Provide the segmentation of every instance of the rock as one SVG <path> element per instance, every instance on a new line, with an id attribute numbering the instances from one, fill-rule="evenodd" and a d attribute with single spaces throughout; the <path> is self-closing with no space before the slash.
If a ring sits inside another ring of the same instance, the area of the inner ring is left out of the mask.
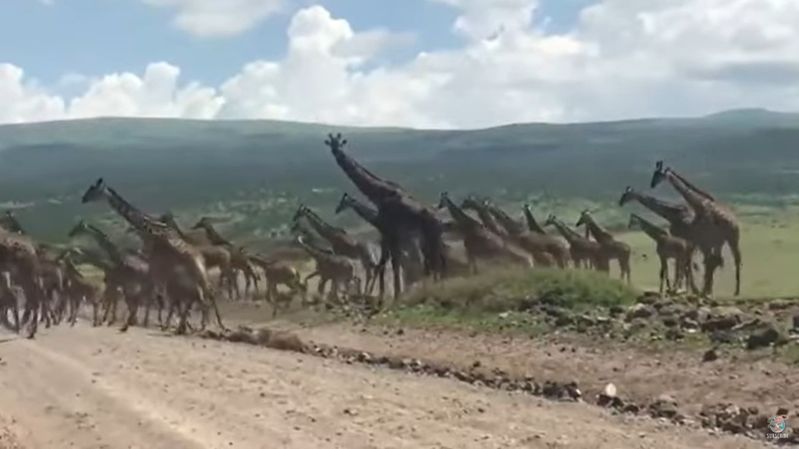
<path id="1" fill-rule="evenodd" d="M 623 407 L 624 405 L 623 401 L 617 396 L 617 387 L 612 383 L 608 383 L 605 387 L 602 392 L 598 395 L 597 400 L 597 405 L 604 407 L 609 407 L 618 409 Z"/>
<path id="2" fill-rule="evenodd" d="M 702 362 L 711 362 L 716 360 L 720 357 L 716 349 L 715 348 L 707 351 L 703 354 Z"/>
<path id="3" fill-rule="evenodd" d="M 673 397 L 663 394 L 657 398 L 657 400 L 649 406 L 649 411 L 651 416 L 657 418 L 663 417 L 666 418 L 672 418 L 676 416 L 678 412 L 677 402 Z"/>
<path id="4" fill-rule="evenodd" d="M 704 322 L 701 322 L 701 327 L 703 331 L 708 332 L 731 329 L 742 322 L 744 314 L 739 308 L 731 306 L 718 306 L 711 309 L 710 314 Z"/>
<path id="5" fill-rule="evenodd" d="M 646 291 L 637 299 L 637 303 L 651 305 L 657 302 L 661 297 L 660 293 L 655 291 Z"/>
<path id="6" fill-rule="evenodd" d="M 768 305 L 768 309 L 773 311 L 780 310 L 785 310 L 796 304 L 788 300 L 784 299 L 776 299 L 778 300 L 771 301 Z"/>
<path id="7" fill-rule="evenodd" d="M 793 316 L 792 321 L 792 330 L 795 332 L 799 333 L 799 314 L 797 314 Z"/>
<path id="8" fill-rule="evenodd" d="M 782 341 L 784 342 L 786 339 L 774 325 L 768 325 L 766 328 L 756 331 L 749 336 L 746 343 L 746 349 L 752 350 L 780 343 Z"/>
<path id="9" fill-rule="evenodd" d="M 615 305 L 610 307 L 609 311 L 610 315 L 615 317 L 624 314 L 625 310 L 623 306 L 617 305 Z"/>
<path id="10" fill-rule="evenodd" d="M 272 349 L 305 353 L 307 348 L 297 335 L 290 332 L 282 331 L 273 332 L 269 340 L 269 341 L 264 345 Z"/>
<path id="11" fill-rule="evenodd" d="M 656 310 L 651 305 L 639 303 L 632 306 L 628 309 L 626 317 L 626 321 L 631 321 L 637 318 L 641 318 L 644 319 L 652 317 L 656 314 Z"/>

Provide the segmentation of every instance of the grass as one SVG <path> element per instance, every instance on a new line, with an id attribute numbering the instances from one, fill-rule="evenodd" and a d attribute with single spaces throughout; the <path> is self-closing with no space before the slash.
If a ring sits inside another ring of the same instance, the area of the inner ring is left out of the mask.
<path id="1" fill-rule="evenodd" d="M 546 331 L 548 327 L 536 317 L 525 312 L 535 300 L 576 311 L 588 310 L 632 303 L 637 295 L 636 291 L 620 282 L 594 272 L 575 270 L 562 271 L 552 270 L 497 269 L 466 278 L 456 278 L 433 284 L 425 284 L 406 295 L 401 302 L 388 313 L 384 320 L 422 327 L 439 327 L 480 331 L 511 330 L 534 334 Z"/>
<path id="2" fill-rule="evenodd" d="M 743 262 L 742 266 L 741 287 L 742 297 L 751 298 L 799 297 L 799 276 L 796 276 L 796 261 L 799 257 L 799 208 L 780 209 L 770 208 L 765 209 L 752 206 L 737 208 L 737 212 L 742 225 L 741 244 Z M 629 243 L 633 249 L 632 272 L 633 285 L 643 289 L 656 289 L 658 285 L 658 274 L 659 266 L 654 244 L 647 236 L 640 232 L 630 232 L 619 235 L 619 239 Z M 731 299 L 734 288 L 734 267 L 729 250 L 725 248 L 725 265 L 716 275 L 715 294 L 718 299 Z M 617 276 L 616 265 L 612 263 L 612 275 Z"/>

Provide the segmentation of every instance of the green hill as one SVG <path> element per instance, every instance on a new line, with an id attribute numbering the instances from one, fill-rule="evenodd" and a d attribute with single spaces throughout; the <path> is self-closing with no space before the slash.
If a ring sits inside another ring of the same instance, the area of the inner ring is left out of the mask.
<path id="1" fill-rule="evenodd" d="M 214 214 L 229 220 L 228 233 L 260 239 L 282 228 L 299 200 L 318 207 L 329 216 L 341 192 L 355 190 L 335 164 L 323 142 L 327 132 L 342 132 L 348 137 L 352 154 L 379 174 L 396 180 L 427 201 L 435 201 L 439 192 L 446 189 L 456 196 L 478 191 L 512 203 L 531 199 L 554 209 L 606 205 L 609 210 L 627 184 L 647 188 L 655 160 L 661 159 L 729 201 L 782 204 L 799 190 L 799 115 L 757 110 L 737 110 L 691 119 L 653 119 L 577 124 L 519 124 L 487 129 L 458 131 L 387 128 L 352 128 L 272 121 L 200 121 L 161 119 L 101 119 L 0 126 L 0 203 L 31 206 L 18 215 L 33 232 L 54 239 L 62 237 L 76 217 L 108 212 L 104 207 L 80 205 L 80 194 L 100 175 L 137 205 L 150 211 L 174 210 L 186 223 L 201 214 Z M 353 217 L 343 216 L 340 223 L 355 224 Z"/>

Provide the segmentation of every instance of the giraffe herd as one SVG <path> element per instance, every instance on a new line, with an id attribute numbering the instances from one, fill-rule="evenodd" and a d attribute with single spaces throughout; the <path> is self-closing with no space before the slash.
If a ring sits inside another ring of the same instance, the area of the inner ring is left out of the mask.
<path id="1" fill-rule="evenodd" d="M 459 205 L 447 192 L 441 193 L 437 207 L 425 204 L 396 183 L 375 175 L 344 151 L 348 140 L 331 133 L 325 141 L 339 167 L 368 201 L 344 192 L 334 214 L 351 210 L 380 234 L 376 247 L 325 221 L 315 210 L 300 204 L 292 220 L 293 242 L 315 262 L 315 269 L 304 278 L 293 264 L 258 254 L 223 238 L 206 216 L 186 231 L 169 211 L 157 217 L 139 210 L 100 178 L 87 188 L 81 203 L 103 202 L 124 220 L 141 242 L 140 250 L 123 249 L 96 225 L 80 220 L 68 233 L 69 239 L 90 238 L 101 251 L 72 246 L 62 249 L 34 241 L 10 212 L 0 218 L 0 324 L 18 332 L 26 325 L 28 338 L 33 338 L 41 321 L 47 326 L 62 320 L 74 325 L 81 305 L 92 307 L 92 324 L 115 323 L 117 302 L 123 301 L 128 312 L 121 330 L 139 324 L 139 311 L 144 308 L 143 326 L 147 326 L 154 307 L 161 327 L 168 328 L 177 314 L 176 332 L 183 333 L 190 329 L 189 317 L 196 308 L 201 314 L 200 329 L 205 328 L 213 311 L 218 326 L 225 329 L 218 307 L 219 294 L 226 289 L 228 298 L 241 298 L 238 275 L 244 275 L 246 298 L 252 287 L 258 295 L 259 269 L 266 282 L 265 295 L 275 313 L 299 293 L 306 305 L 308 280 L 318 276 L 317 295 L 340 300 L 357 295 L 375 299 L 379 309 L 386 293 L 385 272 L 390 262 L 394 297 L 424 281 L 477 274 L 486 266 L 508 265 L 529 268 L 567 269 L 571 267 L 609 273 L 611 260 L 617 262 L 622 281 L 631 282 L 631 248 L 598 223 L 590 211 L 583 211 L 573 227 L 551 214 L 541 226 L 528 203 L 523 206 L 523 219 L 514 218 L 490 199 L 468 195 Z M 659 161 L 649 184 L 652 189 L 666 180 L 686 202 L 672 203 L 627 187 L 619 201 L 619 207 L 636 201 L 669 223 L 666 229 L 636 214 L 630 214 L 629 229 L 640 229 L 653 240 L 659 259 L 660 292 L 683 287 L 699 292 L 694 279 L 692 257 L 697 249 L 704 258 L 702 294 L 713 294 L 714 271 L 723 264 L 722 248 L 726 243 L 732 251 L 736 270 L 735 295 L 740 294 L 740 230 L 733 211 Z M 93 265 L 104 275 L 100 284 L 87 278 L 77 267 L 83 264 Z M 218 282 L 214 286 L 208 273 L 218 269 Z M 453 249 L 460 242 L 466 257 L 459 257 Z M 674 262 L 674 277 L 669 279 L 669 259 Z M 286 286 L 288 293 L 279 292 L 278 285 Z M 584 235 L 575 230 L 585 225 Z M 451 220 L 441 217 L 446 210 Z"/>

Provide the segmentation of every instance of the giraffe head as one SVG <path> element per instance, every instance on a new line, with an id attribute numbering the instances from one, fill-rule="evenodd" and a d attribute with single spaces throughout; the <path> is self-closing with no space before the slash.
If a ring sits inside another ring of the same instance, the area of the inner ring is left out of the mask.
<path id="1" fill-rule="evenodd" d="M 554 214 L 550 214 L 547 218 L 545 222 L 544 221 L 544 226 L 548 226 L 555 225 L 557 220 L 556 216 Z"/>
<path id="2" fill-rule="evenodd" d="M 462 209 L 466 209 L 476 211 L 486 206 L 486 200 L 482 200 L 478 199 L 475 195 L 468 195 L 462 202 L 460 206 Z"/>
<path id="3" fill-rule="evenodd" d="M 658 161 L 656 164 L 654 173 L 653 174 L 650 185 L 651 188 L 655 188 L 661 182 L 666 179 L 668 168 L 664 168 L 663 161 Z"/>
<path id="4" fill-rule="evenodd" d="M 346 193 L 343 193 L 339 202 L 335 210 L 335 214 L 338 214 L 345 210 L 351 202 L 351 198 L 349 194 L 345 192 Z"/>
<path id="5" fill-rule="evenodd" d="M 575 225 L 575 227 L 580 227 L 578 226 L 586 225 L 594 220 L 591 211 L 587 209 L 586 209 L 581 212 L 580 217 Z"/>
<path id="6" fill-rule="evenodd" d="M 174 215 L 171 211 L 167 211 L 159 216 L 158 220 L 170 227 L 174 229 L 178 229 L 178 225 Z"/>
<path id="7" fill-rule="evenodd" d="M 212 226 L 211 220 L 209 217 L 203 216 L 205 217 L 201 217 L 198 221 L 191 229 L 195 230 L 200 229 L 207 229 Z"/>
<path id="8" fill-rule="evenodd" d="M 106 187 L 103 178 L 99 178 L 95 183 L 90 186 L 84 194 L 82 198 L 82 204 L 98 201 L 103 199 L 105 195 Z"/>
<path id="9" fill-rule="evenodd" d="M 449 198 L 449 194 L 447 191 L 443 191 L 440 195 L 439 202 L 437 206 L 438 209 L 442 209 L 446 208 L 447 202 L 450 201 Z"/>
<path id="10" fill-rule="evenodd" d="M 627 186 L 621 197 L 620 196 L 619 205 L 620 207 L 633 200 L 635 196 L 636 192 L 635 191 L 631 186 Z"/>
<path id="11" fill-rule="evenodd" d="M 88 231 L 89 231 L 88 224 L 82 219 L 69 231 L 68 236 L 70 238 L 74 238 L 79 235 Z"/>
<path id="12" fill-rule="evenodd" d="M 327 138 L 324 143 L 334 152 L 340 151 L 347 144 L 347 140 L 342 138 L 341 132 L 334 135 L 329 133 Z"/>
<path id="13" fill-rule="evenodd" d="M 292 221 L 295 223 L 299 221 L 304 215 L 307 211 L 308 207 L 303 204 L 300 204 L 292 218 Z"/>

